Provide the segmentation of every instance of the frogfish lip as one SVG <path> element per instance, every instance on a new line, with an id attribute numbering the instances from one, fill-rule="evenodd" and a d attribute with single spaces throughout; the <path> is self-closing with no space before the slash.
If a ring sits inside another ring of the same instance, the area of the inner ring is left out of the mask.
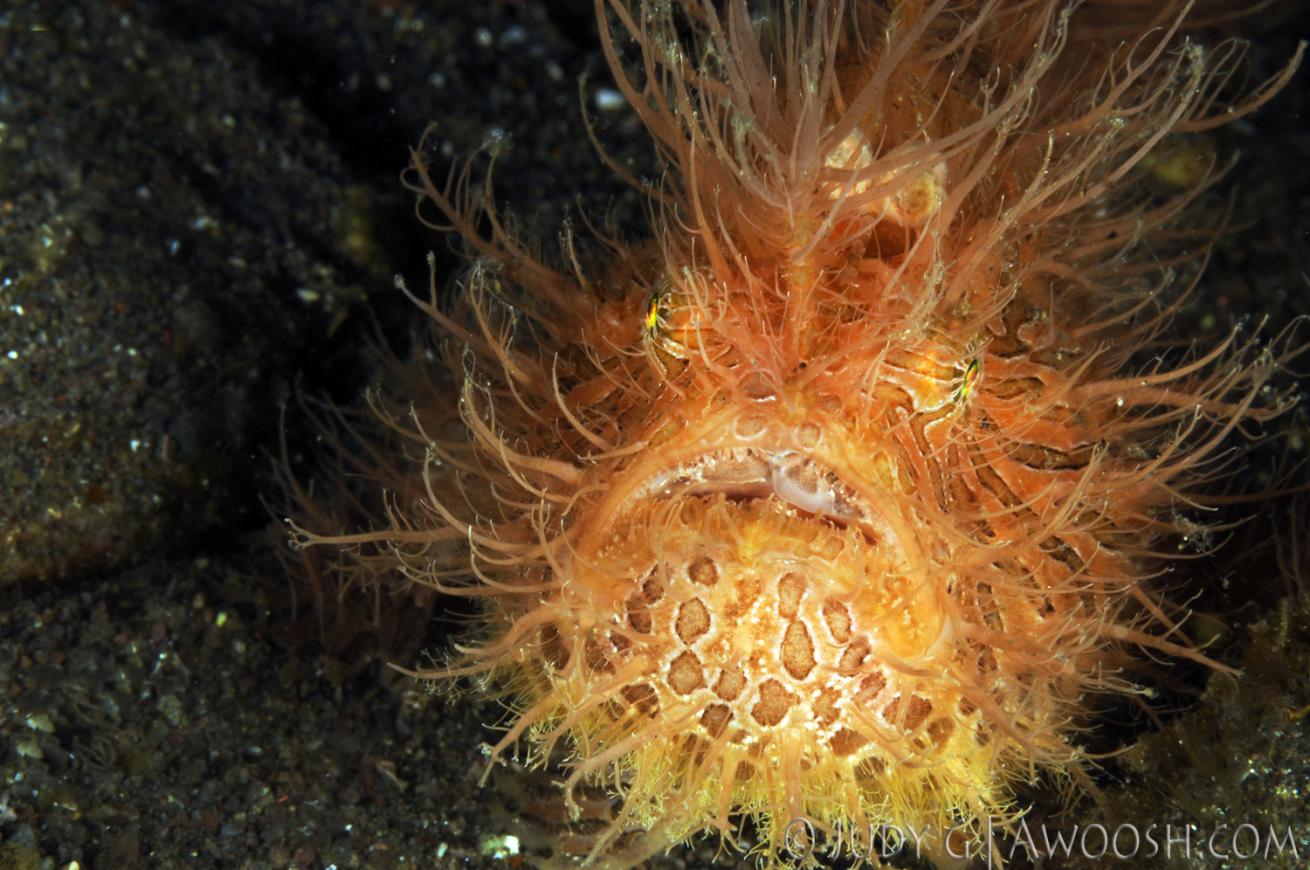
<path id="1" fill-rule="evenodd" d="M 708 451 L 660 471 L 645 480 L 628 498 L 625 508 L 642 501 L 703 497 L 722 494 L 732 499 L 777 498 L 804 513 L 843 527 L 854 526 L 875 543 L 896 543 L 895 532 L 868 495 L 846 480 L 821 458 L 793 449 L 773 449 L 762 447 L 735 447 Z"/>

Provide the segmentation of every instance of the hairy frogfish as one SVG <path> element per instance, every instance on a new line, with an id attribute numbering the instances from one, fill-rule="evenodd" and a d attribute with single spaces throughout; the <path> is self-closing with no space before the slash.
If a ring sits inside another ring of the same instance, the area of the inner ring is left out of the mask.
<path id="1" fill-rule="evenodd" d="M 1300 53 L 1272 80 L 1242 89 L 1242 45 L 1198 40 L 1189 3 L 1112 0 L 805 0 L 595 0 L 603 49 L 617 87 L 654 142 L 663 174 L 642 180 L 601 149 L 601 158 L 648 197 L 651 238 L 637 242 L 564 231 L 555 254 L 541 255 L 491 203 L 489 175 L 471 160 L 437 176 L 421 143 L 405 176 L 423 223 L 463 236 L 472 262 L 452 294 L 406 290 L 433 336 L 405 383 L 374 397 L 380 435 L 337 463 L 375 480 L 377 515 L 348 528 L 311 509 L 292 522 L 295 546 L 332 555 L 333 574 L 360 588 L 467 599 L 473 614 L 454 652 L 419 676 L 462 681 L 511 710 L 490 756 L 553 769 L 562 805 L 577 818 L 598 793 L 614 807 L 580 850 L 596 866 L 628 866 L 704 831 L 740 847 L 746 825 L 764 862 L 794 862 L 788 831 L 801 818 L 816 831 L 886 825 L 927 832 L 926 849 L 943 854 L 945 831 L 976 839 L 1017 813 L 1016 787 L 1041 776 L 1073 792 L 1091 786 L 1081 736 L 1107 698 L 1148 695 L 1151 671 L 1166 659 L 1212 663 L 1186 630 L 1187 609 L 1157 582 L 1164 560 L 1203 525 L 1212 480 L 1235 471 L 1231 437 L 1289 404 L 1268 384 L 1293 351 L 1290 339 L 1239 334 L 1202 348 L 1169 335 L 1223 219 L 1198 205 L 1223 173 L 1213 164 L 1182 188 L 1152 185 L 1143 166 L 1165 141 L 1217 127 L 1256 109 L 1289 79 Z"/>

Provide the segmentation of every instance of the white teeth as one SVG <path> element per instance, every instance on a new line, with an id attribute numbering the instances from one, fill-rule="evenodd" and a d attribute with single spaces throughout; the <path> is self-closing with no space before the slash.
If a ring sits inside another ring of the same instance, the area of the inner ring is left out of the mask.
<path id="1" fill-rule="evenodd" d="M 816 464 L 794 451 L 778 451 L 771 456 L 772 484 L 775 494 L 780 498 L 803 510 L 817 514 L 836 515 L 834 492 L 827 475 L 819 472 Z"/>
<path id="2" fill-rule="evenodd" d="M 740 497 L 762 497 L 772 494 L 803 511 L 844 521 L 864 519 L 870 516 L 856 491 L 840 479 L 837 474 L 811 457 L 794 450 L 767 451 L 750 448 L 739 448 L 709 453 L 665 471 L 648 481 L 634 497 L 667 498 L 677 495 L 700 496 L 721 492 Z"/>

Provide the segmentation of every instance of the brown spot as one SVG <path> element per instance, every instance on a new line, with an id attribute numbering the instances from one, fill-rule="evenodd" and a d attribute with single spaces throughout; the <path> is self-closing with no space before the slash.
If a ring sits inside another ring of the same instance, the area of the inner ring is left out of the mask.
<path id="1" fill-rule="evenodd" d="M 855 771 L 856 782 L 877 782 L 885 772 L 887 767 L 886 762 L 881 758 L 874 756 L 861 760 L 857 765 Z"/>
<path id="2" fill-rule="evenodd" d="M 868 738 L 858 732 L 845 728 L 841 728 L 831 737 L 830 744 L 833 751 L 840 758 L 851 754 L 869 742 Z"/>
<path id="3" fill-rule="evenodd" d="M 642 597 L 647 604 L 653 605 L 662 599 L 664 595 L 664 584 L 658 570 L 652 570 L 642 585 Z"/>
<path id="4" fill-rule="evenodd" d="M 690 644 L 710 629 L 710 616 L 707 609 L 700 599 L 694 598 L 683 603 L 679 611 L 675 627 L 676 633 L 684 643 Z"/>
<path id="5" fill-rule="evenodd" d="M 799 604 L 806 590 L 805 580 L 795 573 L 788 573 L 780 579 L 778 586 L 779 610 L 784 618 L 790 620 L 795 618 Z"/>
<path id="6" fill-rule="evenodd" d="M 545 660 L 557 669 L 561 669 L 567 665 L 570 657 L 570 652 L 554 623 L 548 623 L 542 627 L 541 632 L 542 654 Z"/>
<path id="7" fill-rule="evenodd" d="M 762 726 L 771 727 L 780 723 L 796 700 L 796 696 L 789 692 L 777 679 L 768 679 L 760 687 L 760 699 L 751 712 L 752 717 Z"/>
<path id="8" fill-rule="evenodd" d="M 726 704 L 712 704 L 705 709 L 700 720 L 706 731 L 712 737 L 718 737 L 731 719 L 731 710 Z"/>
<path id="9" fill-rule="evenodd" d="M 747 781 L 753 778 L 755 771 L 754 765 L 750 761 L 743 760 L 738 762 L 734 775 L 736 781 L 740 782 Z"/>
<path id="10" fill-rule="evenodd" d="M 812 709 L 818 722 L 822 725 L 829 725 L 839 716 L 838 703 L 840 696 L 834 688 L 824 688 L 813 704 Z"/>
<path id="11" fill-rule="evenodd" d="M 789 626 L 783 637 L 781 648 L 781 657 L 784 667 L 793 678 L 800 680 L 806 678 L 816 664 L 814 657 L 814 646 L 808 630 L 803 622 L 794 621 Z"/>
<path id="12" fill-rule="evenodd" d="M 822 608 L 822 614 L 830 632 L 837 643 L 845 643 L 850 640 L 852 622 L 846 606 L 834 598 L 830 597 L 824 601 Z"/>
<path id="13" fill-rule="evenodd" d="M 712 745 L 711 741 L 698 734 L 685 734 L 684 739 L 684 753 L 692 758 L 692 767 L 699 767 Z"/>
<path id="14" fill-rule="evenodd" d="M 617 631 L 612 631 L 608 633 L 608 638 L 612 647 L 616 652 L 621 654 L 631 648 L 632 643 L 627 636 Z"/>
<path id="15" fill-rule="evenodd" d="M 749 612 L 761 594 L 762 584 L 760 579 L 755 576 L 747 575 L 739 578 L 736 584 L 736 594 L 731 602 L 724 610 L 724 617 L 730 621 L 740 620 L 745 614 Z"/>
<path id="16" fill-rule="evenodd" d="M 670 687 L 679 694 L 685 695 L 704 685 L 704 675 L 700 661 L 695 654 L 690 651 L 685 651 L 672 661 L 670 665 L 667 680 Z"/>
<path id="17" fill-rule="evenodd" d="M 626 685 L 621 691 L 621 696 L 633 707 L 643 714 L 650 714 L 658 708 L 658 698 L 654 689 L 646 683 Z"/>
<path id="18" fill-rule="evenodd" d="M 708 587 L 717 584 L 719 573 L 716 564 L 707 556 L 703 556 L 696 559 L 689 564 L 687 570 L 688 576 L 692 582 Z"/>
<path id="19" fill-rule="evenodd" d="M 856 699 L 861 707 L 871 706 L 886 686 L 886 678 L 880 673 L 875 672 L 867 675 L 861 680 L 857 694 Z"/>
<path id="20" fill-rule="evenodd" d="M 592 672 L 611 673 L 615 668 L 609 657 L 608 644 L 597 637 L 591 636 L 585 641 L 585 660 L 588 667 Z"/>
<path id="21" fill-rule="evenodd" d="M 883 711 L 884 719 L 893 724 L 900 724 L 906 731 L 912 731 L 918 728 L 932 711 L 932 704 L 925 699 L 913 695 L 908 698 L 903 723 L 898 719 L 901 714 L 901 703 L 904 696 L 898 696 L 891 701 Z"/>
<path id="22" fill-rule="evenodd" d="M 929 723 L 927 731 L 929 736 L 933 743 L 939 747 L 943 747 L 949 738 L 954 728 L 954 724 L 951 720 L 942 718 Z"/>
<path id="23" fill-rule="evenodd" d="M 859 636 L 850 643 L 843 652 L 839 660 L 839 668 L 852 671 L 861 666 L 871 652 L 870 644 L 866 638 Z"/>
<path id="24" fill-rule="evenodd" d="M 643 598 L 633 595 L 627 603 L 628 624 L 636 631 L 648 635 L 652 629 L 652 619 Z"/>
<path id="25" fill-rule="evenodd" d="M 740 669 L 722 669 L 714 689 L 715 693 L 724 700 L 730 701 L 736 699 L 745 687 L 746 683 L 745 678 Z"/>

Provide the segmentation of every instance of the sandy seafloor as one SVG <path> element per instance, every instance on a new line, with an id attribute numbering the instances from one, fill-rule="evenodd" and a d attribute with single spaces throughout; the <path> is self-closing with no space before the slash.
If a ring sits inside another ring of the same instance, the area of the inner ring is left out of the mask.
<path id="1" fill-rule="evenodd" d="M 350 403 L 375 375 L 365 349 L 375 326 L 402 347 L 416 315 L 391 287 L 393 272 L 422 287 L 429 248 L 447 276 L 460 268 L 450 240 L 421 232 L 396 177 L 425 124 L 433 122 L 443 155 L 465 155 L 492 137 L 512 142 L 499 171 L 498 195 L 548 250 L 576 192 L 588 212 L 609 208 L 619 227 L 641 227 L 640 204 L 596 162 L 579 121 L 577 75 L 594 70 L 584 90 L 612 150 L 648 169 L 650 152 L 627 110 L 609 98 L 587 0 L 353 0 L 238 0 L 228 3 L 1 0 L 0 18 L 0 867 L 531 867 L 530 843 L 513 855 L 505 796 L 477 785 L 495 707 L 436 699 L 371 656 L 324 657 L 290 617 L 261 499 L 274 494 L 279 407 L 301 394 Z M 1097 745 L 1131 747 L 1099 775 L 1109 803 L 1081 819 L 1292 825 L 1301 854 L 1260 864 L 1291 867 L 1310 860 L 1310 718 L 1293 715 L 1310 701 L 1310 618 L 1283 594 L 1276 543 L 1290 541 L 1298 513 L 1285 501 L 1238 509 L 1260 515 L 1190 572 L 1223 660 L 1246 668 L 1235 681 L 1183 674 L 1163 732 L 1126 721 L 1107 723 Z M 1244 156 L 1231 178 L 1236 222 L 1178 328 L 1210 345 L 1235 322 L 1269 318 L 1271 331 L 1310 309 L 1310 124 L 1307 69 L 1259 116 L 1204 138 L 1203 147 Z M 1283 2 L 1250 22 L 1255 75 L 1269 75 L 1310 29 L 1308 6 Z M 1256 485 L 1279 455 L 1305 455 L 1305 412 L 1294 411 L 1252 457 Z M 712 842 L 652 862 L 657 867 L 714 867 Z M 293 409 L 287 427 L 293 456 L 310 437 Z M 439 648 L 447 623 L 438 621 L 426 642 Z"/>

